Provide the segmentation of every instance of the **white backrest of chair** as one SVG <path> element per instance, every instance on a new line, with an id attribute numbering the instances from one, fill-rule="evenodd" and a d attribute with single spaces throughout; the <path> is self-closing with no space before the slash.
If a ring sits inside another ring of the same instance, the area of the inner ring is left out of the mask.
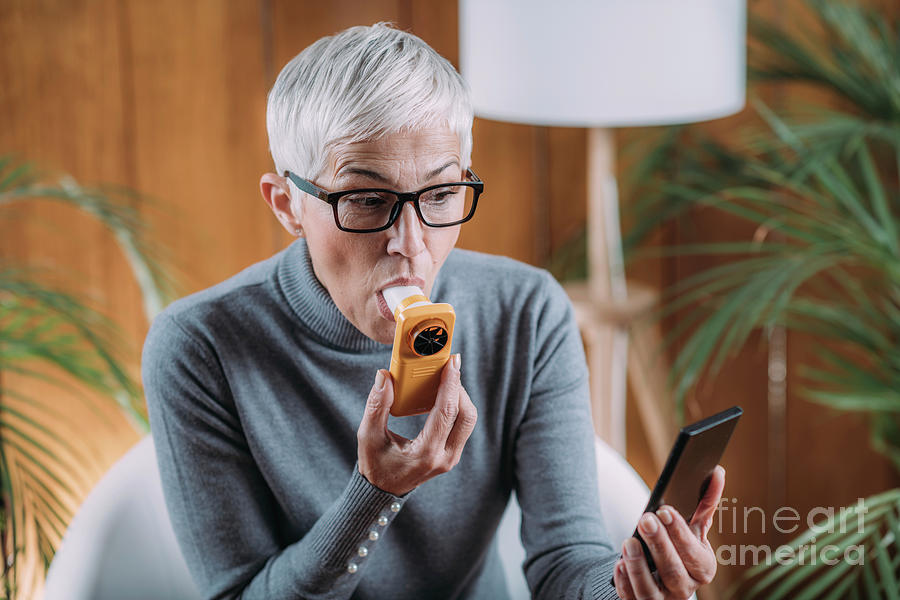
<path id="1" fill-rule="evenodd" d="M 44 600 L 146 600 L 150 598 L 164 598 L 174 600 L 195 600 L 201 597 L 191 578 L 176 540 L 166 510 L 152 437 L 146 436 L 118 461 L 111 468 L 89 494 L 68 528 L 48 571 L 44 591 Z"/>

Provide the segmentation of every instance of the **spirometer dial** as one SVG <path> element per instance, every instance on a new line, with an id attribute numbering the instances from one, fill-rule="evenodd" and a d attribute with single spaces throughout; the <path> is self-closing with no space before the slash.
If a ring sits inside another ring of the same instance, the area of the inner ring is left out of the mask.
<path id="1" fill-rule="evenodd" d="M 449 338 L 448 333 L 443 322 L 438 320 L 426 320 L 421 323 L 412 330 L 410 334 L 410 346 L 417 355 L 422 356 L 429 356 L 437 353 L 445 347 Z"/>

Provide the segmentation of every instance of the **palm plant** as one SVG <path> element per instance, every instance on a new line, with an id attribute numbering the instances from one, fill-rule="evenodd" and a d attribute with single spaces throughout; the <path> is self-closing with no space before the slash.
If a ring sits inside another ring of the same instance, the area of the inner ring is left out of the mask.
<path id="1" fill-rule="evenodd" d="M 815 403 L 868 415 L 873 446 L 889 457 L 900 472 L 900 184 L 900 22 L 858 5 L 834 0 L 809 0 L 809 5 L 823 33 L 817 38 L 795 25 L 788 31 L 764 22 L 752 22 L 751 71 L 757 81 L 805 82 L 829 91 L 841 108 L 789 107 L 776 113 L 758 99 L 754 104 L 763 124 L 744 132 L 739 145 L 718 143 L 702 135 L 697 127 L 667 128 L 635 172 L 638 224 L 625 239 L 633 257 L 649 253 L 706 255 L 729 259 L 677 283 L 666 295 L 662 316 L 678 313 L 681 317 L 667 341 L 683 341 L 671 373 L 676 402 L 681 403 L 703 374 L 713 375 L 747 342 L 753 332 L 775 325 L 812 335 L 818 340 L 814 360 L 799 369 L 804 382 L 800 393 Z M 861 545 L 868 560 L 861 564 L 804 564 L 796 558 L 787 564 L 764 565 L 748 572 L 738 598 L 900 597 L 896 582 L 900 565 L 897 550 L 897 490 L 865 500 L 870 526 L 857 535 L 819 537 L 818 544 Z M 755 233 L 749 241 L 689 244 L 667 249 L 638 248 L 638 243 L 659 224 L 694 210 L 720 210 L 747 222 Z M 796 548 L 808 542 L 818 531 L 808 531 L 793 542 Z"/>
<path id="2" fill-rule="evenodd" d="M 121 336 L 113 323 L 81 299 L 43 281 L 42 272 L 0 260 L 0 444 L 0 545 L 3 551 L 3 598 L 25 596 L 38 585 L 72 516 L 92 483 L 77 466 L 88 461 L 54 404 L 72 396 L 74 381 L 116 402 L 139 432 L 148 432 L 140 388 L 128 374 L 122 360 Z M 108 229 L 127 258 L 140 287 L 148 320 L 157 314 L 172 295 L 172 286 L 160 267 L 159 251 L 151 244 L 137 206 L 143 199 L 129 190 L 109 187 L 84 189 L 68 177 L 51 182 L 29 165 L 8 156 L 0 156 L 0 208 L 40 200 L 66 204 L 93 216 Z M 59 390 L 53 398 L 38 398 L 21 384 L 38 381 Z"/>
<path id="3" fill-rule="evenodd" d="M 890 490 L 867 499 L 862 503 L 843 509 L 839 513 L 828 517 L 777 550 L 780 560 L 773 566 L 762 564 L 750 569 L 743 580 L 732 586 L 728 596 L 744 599 L 789 600 L 854 600 L 882 598 L 895 599 L 900 597 L 900 585 L 897 580 L 897 566 L 900 556 L 900 490 Z"/>
<path id="4" fill-rule="evenodd" d="M 845 99 L 859 99 L 850 112 L 818 111 L 801 121 L 781 118 L 759 101 L 755 103 L 768 128 L 745 133 L 746 143 L 736 150 L 703 138 L 688 128 L 673 129 L 637 172 L 649 184 L 638 190 L 639 225 L 627 235 L 626 246 L 633 250 L 646 233 L 663 222 L 698 207 L 718 209 L 754 224 L 756 231 L 753 241 L 684 245 L 664 251 L 669 254 L 731 255 L 735 259 L 682 281 L 669 291 L 665 314 L 684 310 L 685 317 L 669 338 L 686 340 L 672 371 L 676 398 L 679 402 L 707 368 L 713 373 L 746 342 L 752 331 L 777 324 L 835 341 L 836 345 L 820 347 L 821 368 L 806 368 L 809 398 L 843 409 L 865 410 L 872 414 L 875 446 L 889 453 L 900 470 L 900 432 L 891 414 L 900 411 L 900 358 L 894 350 L 900 341 L 900 179 L 900 62 L 895 59 L 890 73 L 882 58 L 900 56 L 900 31 L 859 7 L 832 1 L 811 1 L 834 43 L 826 56 L 820 56 L 787 34 L 765 23 L 755 23 L 753 34 L 781 57 L 771 64 L 767 57 L 755 61 L 756 77 L 825 82 Z M 665 162 L 665 177 L 646 177 Z M 871 77 L 864 86 L 861 73 Z"/>
<path id="5" fill-rule="evenodd" d="M 686 339 L 673 366 L 676 398 L 682 399 L 708 367 L 713 373 L 747 341 L 753 330 L 779 325 L 834 341 L 834 347 L 822 346 L 818 352 L 826 369 L 806 368 L 807 396 L 839 408 L 867 410 L 880 417 L 900 410 L 900 356 L 894 351 L 900 342 L 900 249 L 898 245 L 897 185 L 883 182 L 883 173 L 865 140 L 845 154 L 842 161 L 805 145 L 795 132 L 772 114 L 767 114 L 784 142 L 790 144 L 795 157 L 776 165 L 766 158 L 744 158 L 743 172 L 727 183 L 712 174 L 688 183 L 681 181 L 664 185 L 666 195 L 680 205 L 711 207 L 747 220 L 757 227 L 754 241 L 683 245 L 667 253 L 731 255 L 734 259 L 681 281 L 668 291 L 664 315 L 684 310 L 685 315 L 670 337 Z M 877 420 L 876 441 L 880 448 L 898 432 L 893 418 Z M 889 452 L 900 470 L 900 447 Z M 895 158 L 900 162 L 900 139 L 898 135 Z"/>

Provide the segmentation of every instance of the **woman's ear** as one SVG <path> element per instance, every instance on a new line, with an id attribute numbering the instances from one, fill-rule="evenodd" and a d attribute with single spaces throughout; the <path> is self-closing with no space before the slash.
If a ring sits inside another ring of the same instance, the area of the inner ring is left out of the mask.
<path id="1" fill-rule="evenodd" d="M 291 190 L 287 179 L 274 173 L 264 173 L 260 180 L 260 190 L 264 200 L 273 212 L 278 220 L 289 233 L 298 237 L 303 236 L 302 221 L 302 199 L 298 198 L 298 202 L 291 203 Z M 299 214 L 294 214 L 294 204 Z"/>

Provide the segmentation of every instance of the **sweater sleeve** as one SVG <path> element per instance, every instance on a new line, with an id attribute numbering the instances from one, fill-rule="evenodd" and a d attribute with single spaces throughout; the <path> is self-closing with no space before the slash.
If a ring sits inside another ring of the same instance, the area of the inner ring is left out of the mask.
<path id="1" fill-rule="evenodd" d="M 142 376 L 166 503 L 175 534 L 194 579 L 204 598 L 283 599 L 318 598 L 350 598 L 367 563 L 360 555 L 379 551 L 373 541 L 385 533 L 405 500 L 373 487 L 355 467 L 345 490 L 300 540 L 280 540 L 276 519 L 276 501 L 250 451 L 225 378 L 211 347 L 187 333 L 174 318 L 164 312 L 155 320 L 145 342 L 142 359 Z"/>
<path id="2" fill-rule="evenodd" d="M 531 396 L 518 431 L 515 453 L 516 492 L 522 512 L 522 540 L 526 550 L 525 575 L 534 598 L 575 600 L 617 598 L 616 589 L 609 584 L 617 557 L 601 520 L 592 423 L 590 413 L 587 369 L 581 340 L 570 302 L 557 282 L 546 273 L 547 283 L 541 288 L 548 294 L 533 317 L 536 334 L 534 338 Z M 603 493 L 616 493 L 608 489 Z"/>

